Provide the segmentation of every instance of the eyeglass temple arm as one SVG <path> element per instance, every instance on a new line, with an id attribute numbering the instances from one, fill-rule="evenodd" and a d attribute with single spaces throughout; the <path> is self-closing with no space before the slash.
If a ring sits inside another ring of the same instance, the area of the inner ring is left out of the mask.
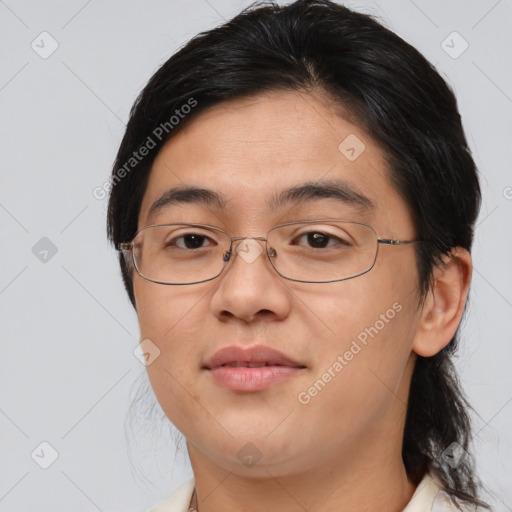
<path id="1" fill-rule="evenodd" d="M 134 247 L 133 246 L 132 242 L 123 242 L 118 244 L 117 249 L 119 251 L 130 250 Z"/>

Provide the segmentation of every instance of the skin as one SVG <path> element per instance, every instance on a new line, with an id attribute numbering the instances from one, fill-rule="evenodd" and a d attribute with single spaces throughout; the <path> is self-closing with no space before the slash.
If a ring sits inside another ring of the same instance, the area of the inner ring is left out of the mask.
<path id="1" fill-rule="evenodd" d="M 186 438 L 201 512 L 226 511 L 399 511 L 408 503 L 416 488 L 408 479 L 401 457 L 402 439 L 409 388 L 416 355 L 432 356 L 448 344 L 460 322 L 469 287 L 472 267 L 469 252 L 457 247 L 434 274 L 434 284 L 421 307 L 413 246 L 381 246 L 373 270 L 356 278 L 329 284 L 298 283 L 281 278 L 274 270 L 264 253 L 250 264 L 237 256 L 219 277 L 210 282 L 184 286 L 166 286 L 149 282 L 134 273 L 134 288 L 141 339 L 151 339 L 161 353 L 147 369 L 154 392 L 165 413 Z M 381 238 L 415 239 L 415 231 L 410 209 L 390 181 L 383 150 L 369 135 L 334 112 L 333 105 L 321 92 L 304 93 L 280 91 L 224 103 L 198 115 L 163 147 L 155 160 L 140 211 L 139 227 L 181 220 L 217 225 L 235 236 L 263 236 L 275 225 L 289 221 L 333 216 L 370 223 Z M 257 393 L 239 393 L 214 385 L 211 375 L 200 367 L 220 348 L 235 344 L 246 347 L 256 344 L 271 345 L 307 367 L 298 375 Z M 276 212 L 267 211 L 265 203 L 273 195 L 292 185 L 341 177 L 376 204 L 374 215 L 363 218 L 353 207 L 328 199 L 287 206 Z M 297 395 L 309 388 L 350 346 L 353 340 L 398 301 L 403 308 L 307 405 L 298 402 Z M 210 206 L 189 204 L 169 207 L 149 220 L 148 208 L 169 186 L 186 184 L 210 188 L 225 195 L 230 207 L 225 212 Z M 355 134 L 367 148 L 355 161 L 349 161 L 337 146 L 350 134 Z M 254 466 L 243 465 L 236 453 L 251 442 L 262 456 Z"/>

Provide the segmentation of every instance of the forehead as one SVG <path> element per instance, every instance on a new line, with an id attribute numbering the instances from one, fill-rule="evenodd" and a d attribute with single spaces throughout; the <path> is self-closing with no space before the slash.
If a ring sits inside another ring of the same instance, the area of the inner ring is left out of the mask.
<path id="1" fill-rule="evenodd" d="M 326 187 L 340 183 L 343 190 L 369 200 L 374 206 L 373 211 L 359 207 L 359 214 L 383 217 L 408 214 L 407 206 L 390 182 L 384 151 L 365 131 L 341 117 L 327 97 L 297 92 L 273 92 L 222 103 L 201 113 L 164 145 L 154 161 L 139 217 L 139 227 L 149 222 L 148 214 L 154 204 L 172 189 L 194 188 L 212 191 L 220 200 L 202 201 L 203 206 L 223 210 L 227 214 L 254 218 L 276 213 L 276 206 L 290 207 L 281 200 L 285 191 L 306 184 Z M 302 203 L 312 203 L 314 195 L 304 194 Z M 357 204 L 353 201 L 351 207 L 356 214 Z M 332 198 L 326 197 L 325 201 L 332 202 Z M 319 203 L 317 195 L 313 201 Z"/>

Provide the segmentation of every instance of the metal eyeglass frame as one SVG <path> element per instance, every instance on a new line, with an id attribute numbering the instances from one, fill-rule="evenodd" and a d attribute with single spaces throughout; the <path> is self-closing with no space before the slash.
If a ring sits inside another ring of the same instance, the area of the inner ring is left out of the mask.
<path id="1" fill-rule="evenodd" d="M 374 228 L 370 225 L 359 222 L 340 219 L 316 219 L 318 220 L 295 221 L 282 224 L 274 227 L 267 232 L 266 237 L 232 237 L 225 231 L 217 227 L 204 224 L 183 222 L 170 223 L 145 226 L 137 230 L 130 242 L 122 242 L 118 244 L 117 250 L 123 253 L 126 262 L 129 262 L 127 252 L 131 252 L 131 262 L 139 275 L 147 281 L 159 284 L 168 285 L 183 285 L 198 284 L 210 281 L 219 277 L 227 266 L 226 263 L 222 268 L 219 273 L 212 277 L 204 280 L 182 283 L 172 283 L 151 279 L 142 274 L 137 265 L 133 251 L 133 242 L 139 233 L 147 228 L 177 225 L 205 228 L 223 233 L 230 239 L 230 249 L 223 254 L 223 262 L 228 263 L 231 259 L 233 247 L 233 242 L 249 239 L 257 240 L 265 242 L 265 252 L 272 266 L 278 275 L 288 280 L 299 282 L 320 284 L 324 283 L 337 282 L 355 278 L 365 274 L 372 270 L 375 264 L 378 254 L 379 243 L 394 246 L 428 242 L 430 240 L 413 240 L 387 239 L 379 238 Z M 270 254 L 266 238 L 270 232 L 281 227 L 296 224 L 320 223 L 318 222 L 340 222 L 360 225 L 371 229 L 375 235 L 377 242 L 377 248 L 372 265 L 365 271 L 349 277 L 324 281 L 314 281 L 291 278 L 284 275 L 275 267 Z"/>

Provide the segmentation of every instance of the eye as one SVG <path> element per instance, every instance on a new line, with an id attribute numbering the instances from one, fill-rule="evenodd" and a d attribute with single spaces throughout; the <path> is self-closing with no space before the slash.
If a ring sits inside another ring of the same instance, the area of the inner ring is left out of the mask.
<path id="1" fill-rule="evenodd" d="M 196 249 L 200 248 L 205 247 L 204 243 L 209 241 L 214 242 L 209 237 L 196 233 L 190 233 L 188 234 L 182 235 L 171 239 L 165 243 L 165 247 L 175 246 L 181 249 Z"/>
<path id="2" fill-rule="evenodd" d="M 318 231 L 311 231 L 313 232 L 304 233 L 296 238 L 292 241 L 292 245 L 302 245 L 299 241 L 305 241 L 310 247 L 318 249 L 342 245 L 343 246 L 349 246 L 351 245 L 349 241 L 333 235 L 324 232 Z"/>

